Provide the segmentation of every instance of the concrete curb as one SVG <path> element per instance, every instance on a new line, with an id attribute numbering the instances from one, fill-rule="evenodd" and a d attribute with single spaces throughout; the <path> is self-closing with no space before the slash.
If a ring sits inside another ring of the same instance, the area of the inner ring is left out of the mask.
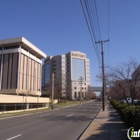
<path id="1" fill-rule="evenodd" d="M 101 108 L 97 113 L 90 123 L 88 125 L 83 131 L 77 139 L 78 140 L 81 138 L 82 138 L 82 137 L 84 133 L 88 128 L 88 126 L 89 128 L 91 124 L 97 116 L 102 109 L 102 106 Z"/>
<path id="2" fill-rule="evenodd" d="M 68 106 L 63 106 L 61 107 L 60 105 L 60 111 L 62 109 L 71 107 L 76 106 L 83 104 L 90 103 L 88 102 L 84 102 L 80 104 L 76 104 Z M 90 102 L 92 102 L 91 100 Z"/>
<path id="3" fill-rule="evenodd" d="M 34 111 L 39 110 L 48 109 L 50 107 L 41 107 L 43 108 L 38 108 L 30 109 L 20 110 L 8 111 L 0 112 L 0 114 L 4 114 L 15 113 L 23 112 Z"/>
<path id="4" fill-rule="evenodd" d="M 31 109 L 33 110 L 29 109 L 24 111 L 25 110 L 15 111 L 9 111 L 11 112 L 8 111 L 4 113 L 0 113 L 2 115 L 6 115 L 7 113 L 7 116 L 0 116 L 0 120 L 5 119 L 11 118 L 14 117 L 19 117 L 23 116 L 30 115 L 37 113 L 48 112 L 59 110 L 72 107 L 75 106 L 82 105 L 80 104 L 76 104 L 74 105 L 66 106 L 58 108 L 56 108 L 52 110 L 50 108 L 50 111 L 48 106 L 48 108 L 44 107 L 46 108 Z M 89 102 L 83 102 L 85 103 L 81 103 L 84 104 Z M 30 111 L 36 111 L 34 112 L 28 112 Z M 42 110 L 44 109 L 49 109 L 47 110 Z M 17 114 L 19 113 L 23 113 L 23 114 Z M 26 113 L 24 115 L 24 113 L 25 111 Z M 91 100 L 90 102 L 92 102 Z"/>
<path id="5" fill-rule="evenodd" d="M 121 119 L 117 112 L 114 109 L 110 103 L 109 103 L 104 107 L 106 108 L 105 111 L 100 110 L 94 119 L 87 128 L 78 139 L 78 140 L 93 139 L 97 139 L 111 140 L 113 139 L 120 140 L 118 139 L 122 140 L 127 139 L 126 136 L 127 138 L 126 132 L 127 134 L 127 128 L 123 121 Z"/>

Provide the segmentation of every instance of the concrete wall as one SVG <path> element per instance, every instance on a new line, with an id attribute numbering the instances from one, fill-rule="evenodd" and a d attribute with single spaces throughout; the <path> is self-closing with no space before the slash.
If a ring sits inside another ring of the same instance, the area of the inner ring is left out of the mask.
<path id="1" fill-rule="evenodd" d="M 53 103 L 56 104 L 58 103 L 58 100 L 56 99 L 54 99 Z M 50 102 L 51 104 L 51 100 L 50 98 Z"/>
<path id="2" fill-rule="evenodd" d="M 49 98 L 35 97 L 27 96 L 23 96 L 9 95 L 0 94 L 0 103 L 49 103 Z"/>

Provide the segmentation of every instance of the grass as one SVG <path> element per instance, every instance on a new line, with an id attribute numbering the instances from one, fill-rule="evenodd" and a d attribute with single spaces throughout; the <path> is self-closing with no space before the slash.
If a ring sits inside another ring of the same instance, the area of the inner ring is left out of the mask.
<path id="1" fill-rule="evenodd" d="M 23 111 L 25 110 L 18 112 L 8 112 L 1 114 L 0 113 L 0 118 L 9 117 L 14 116 L 18 116 L 22 115 L 31 114 L 45 112 L 51 110 L 51 108 L 46 108 L 42 109 L 29 110 Z M 67 101 L 69 102 L 56 104 L 54 106 L 64 107 L 69 106 L 76 105 L 80 104 L 80 101 Z"/>
<path id="2" fill-rule="evenodd" d="M 80 104 L 80 101 L 69 101 L 65 103 L 60 103 L 56 105 L 59 106 L 63 106 L 61 107 L 65 106 L 68 106 Z"/>
<path id="3" fill-rule="evenodd" d="M 8 117 L 12 116 L 16 116 L 28 114 L 31 114 L 43 112 L 50 110 L 52 109 L 49 108 L 46 108 L 42 109 L 30 110 L 26 111 L 28 110 L 24 111 L 25 110 L 18 112 L 9 112 L 8 114 L 8 112 L 1 114 L 0 113 L 0 118 Z"/>

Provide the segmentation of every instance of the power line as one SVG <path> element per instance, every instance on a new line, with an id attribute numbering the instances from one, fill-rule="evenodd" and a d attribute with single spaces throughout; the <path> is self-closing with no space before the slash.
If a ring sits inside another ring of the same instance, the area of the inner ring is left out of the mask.
<path id="1" fill-rule="evenodd" d="M 110 0 L 108 0 L 108 39 L 110 36 Z"/>
<path id="2" fill-rule="evenodd" d="M 84 0 L 85 4 L 88 16 L 91 29 L 91 33 L 93 34 L 94 42 L 96 41 L 97 40 L 96 37 L 95 33 L 97 33 L 93 31 L 95 31 L 94 25 L 93 27 L 92 17 L 90 9 L 88 2 L 88 1 L 85 0 L 85 2 Z M 100 54 L 98 48 L 95 43 L 94 44 L 95 50 L 97 58 L 98 58 L 99 64 L 101 63 Z"/>
<path id="3" fill-rule="evenodd" d="M 98 17 L 96 10 L 95 4 L 94 1 L 90 1 L 92 2 L 91 5 L 92 6 L 93 6 L 92 10 L 93 8 L 93 12 L 91 12 L 95 14 L 93 15 L 94 17 L 93 16 L 94 26 L 93 25 L 94 28 L 93 33 L 94 31 L 97 36 L 97 38 L 93 40 L 96 42 L 97 40 L 101 40 L 101 36 L 98 24 L 98 20 L 97 15 Z M 101 46 L 99 47 L 100 44 L 95 44 L 96 46 L 96 48 L 98 52 L 98 53 L 100 57 Z M 100 47 L 100 52 L 99 50 Z M 87 1 L 88 3 L 88 0 Z"/>
<path id="4" fill-rule="evenodd" d="M 93 8 L 93 12 L 91 12 L 95 14 L 93 15 L 94 17 L 93 16 L 94 26 L 95 26 L 94 30 L 97 35 L 97 39 L 95 39 L 95 43 L 97 40 L 101 40 L 101 36 L 99 23 L 97 11 L 97 8 L 96 8 L 94 0 L 90 1 L 92 2 L 91 5 L 92 6 L 93 6 L 92 10 Z M 96 44 L 97 49 L 99 54 L 100 54 L 99 51 L 99 47 L 101 52 L 101 46 L 98 45 L 100 44 Z M 88 1 L 89 0 L 87 0 L 87 1 Z"/>
<path id="5" fill-rule="evenodd" d="M 92 34 L 90 29 L 90 25 L 89 25 L 88 21 L 85 10 L 83 5 L 82 0 L 80 0 L 82 8 L 84 15 L 84 16 L 86 20 L 86 24 L 87 24 L 90 35 L 94 48 L 98 61 L 98 62 L 100 66 L 100 60 L 95 46 L 95 41 L 93 39 Z"/>
<path id="6" fill-rule="evenodd" d="M 101 58 L 100 54 L 101 48 L 101 44 L 96 44 L 95 42 L 99 41 L 97 40 L 102 40 L 101 35 L 100 25 L 99 23 L 98 12 L 97 7 L 96 0 L 80 0 L 84 14 L 88 28 L 92 42 L 95 52 L 96 56 L 98 60 L 99 65 L 101 65 Z M 109 39 L 110 29 L 109 31 L 110 23 L 110 5 L 109 0 L 108 1 L 108 37 Z M 109 61 L 109 43 L 108 45 L 108 63 Z"/>
<path id="7" fill-rule="evenodd" d="M 108 0 L 108 40 L 110 37 L 110 0 Z M 108 64 L 109 66 L 109 62 L 110 52 L 110 43 L 108 41 Z"/>
<path id="8" fill-rule="evenodd" d="M 95 41 L 96 39 L 96 37 L 94 31 L 93 33 L 93 28 L 95 27 L 92 26 L 93 24 L 91 17 L 91 14 L 89 6 L 88 1 L 84 1 L 85 3 L 86 8 L 89 19 L 89 21 L 92 31 L 94 39 Z"/>
<path id="9" fill-rule="evenodd" d="M 95 46 L 94 43 L 95 45 L 95 41 L 96 43 L 100 43 L 101 47 L 102 61 L 102 72 L 103 80 L 102 78 L 103 82 L 102 80 L 103 84 L 103 90 L 102 92 L 103 100 L 102 104 L 103 108 L 103 112 L 105 108 L 105 101 L 104 96 L 105 98 L 104 94 L 105 96 L 105 85 L 106 87 L 105 79 L 104 60 L 104 42 L 108 42 L 109 40 L 110 39 L 106 40 L 102 40 L 101 38 L 101 34 L 99 21 L 97 8 L 96 1 L 97 0 L 93 0 L 93 4 L 94 10 L 93 9 L 94 17 L 94 25 L 92 21 L 93 15 L 91 13 L 91 9 L 89 5 L 88 0 L 84 0 L 85 4 L 85 9 L 84 8 L 82 1 L 83 0 L 80 0 L 81 2 L 82 7 L 86 20 L 90 34 L 94 46 L 97 58 L 99 58 L 99 51 L 96 44 Z M 109 37 L 109 28 L 110 24 L 109 26 L 110 19 L 109 15 L 110 13 L 109 8 L 110 10 L 109 0 L 108 1 L 108 39 Z M 97 39 L 101 40 L 97 42 L 96 38 Z M 85 10 L 86 8 L 87 14 L 87 16 Z M 88 16 L 88 20 L 87 18 Z M 88 22 L 89 20 L 89 24 Z"/>
<path id="10" fill-rule="evenodd" d="M 96 0 L 94 0 L 96 13 L 97 17 L 98 26 L 100 39 L 98 40 L 101 40 L 101 35 L 100 28 L 98 15 L 96 3 Z"/>

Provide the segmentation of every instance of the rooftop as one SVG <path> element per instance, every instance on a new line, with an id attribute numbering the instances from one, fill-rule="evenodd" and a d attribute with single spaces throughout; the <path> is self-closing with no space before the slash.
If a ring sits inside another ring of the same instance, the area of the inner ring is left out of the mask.
<path id="1" fill-rule="evenodd" d="M 12 38 L 8 39 L 0 40 L 0 47 L 5 47 L 11 45 L 19 45 L 19 44 L 23 46 L 25 49 L 34 54 L 41 59 L 44 58 L 46 58 L 46 54 L 39 49 L 34 45 L 23 37 L 18 37 L 16 38 Z"/>

